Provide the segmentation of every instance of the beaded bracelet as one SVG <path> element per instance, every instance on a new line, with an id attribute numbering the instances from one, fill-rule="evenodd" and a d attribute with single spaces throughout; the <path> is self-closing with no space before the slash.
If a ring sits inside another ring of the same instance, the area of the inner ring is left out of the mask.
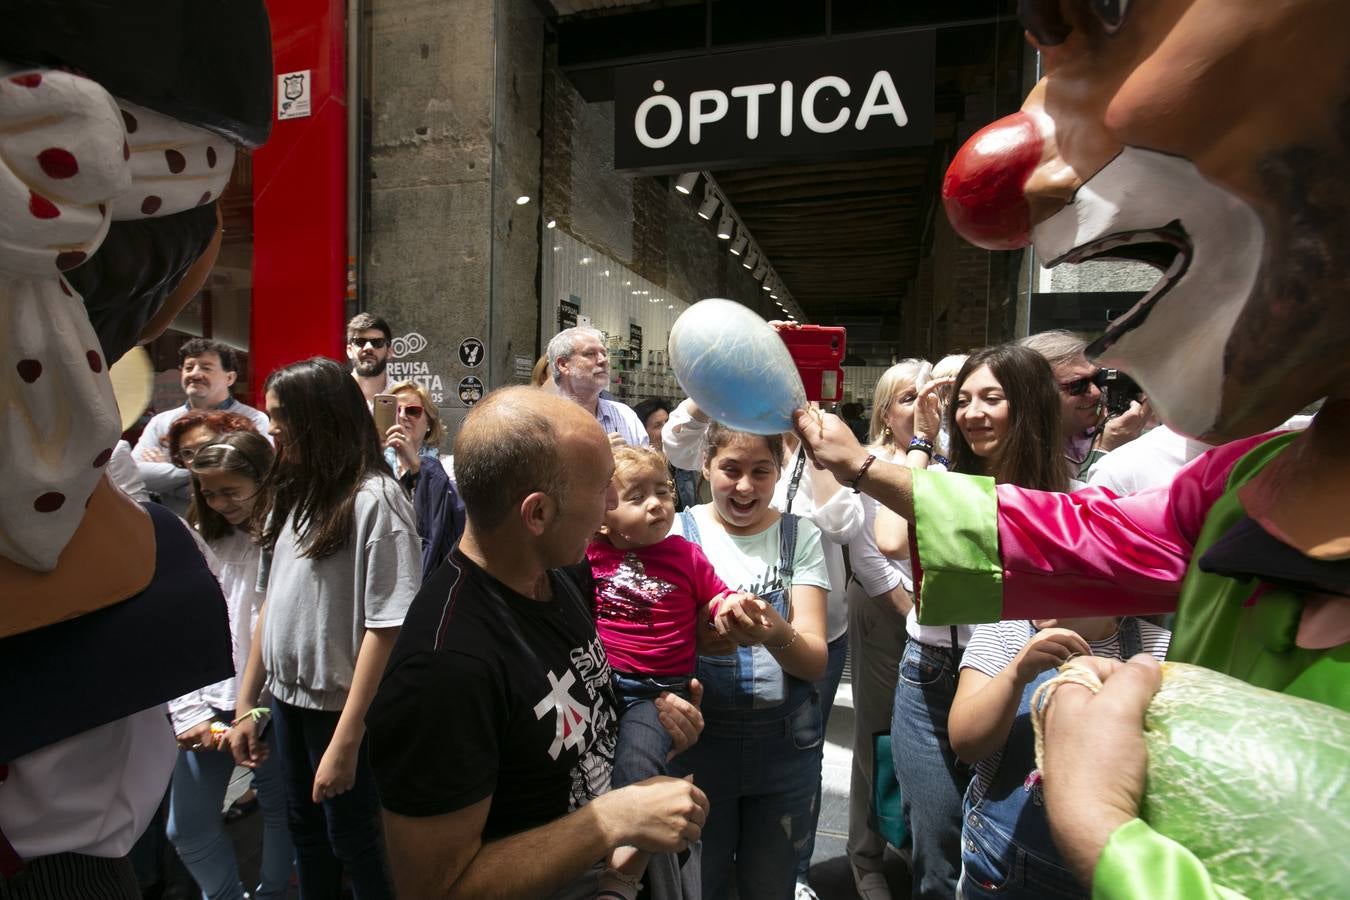
<path id="1" fill-rule="evenodd" d="M 795 626 L 791 626 L 792 630 L 792 635 L 788 642 L 781 645 L 764 645 L 766 649 L 776 652 L 786 650 L 792 647 L 800 636 Z"/>
<path id="2" fill-rule="evenodd" d="M 934 445 L 932 441 L 926 438 L 916 436 L 911 439 L 908 450 L 918 450 L 931 457 L 934 455 L 935 451 Z"/>
<path id="3" fill-rule="evenodd" d="M 938 464 L 950 470 L 951 465 L 950 460 L 946 457 L 934 452 L 931 457 L 933 462 Z"/>

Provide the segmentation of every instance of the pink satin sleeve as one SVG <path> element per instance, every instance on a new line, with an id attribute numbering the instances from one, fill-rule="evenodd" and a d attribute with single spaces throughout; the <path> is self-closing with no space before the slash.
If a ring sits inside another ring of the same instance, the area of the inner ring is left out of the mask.
<path id="1" fill-rule="evenodd" d="M 1266 436 L 1232 442 L 1198 457 L 1180 470 L 1171 484 L 1120 498 L 1105 488 L 1089 488 L 1070 494 L 1030 491 L 1006 485 L 997 486 L 1000 553 L 1003 565 L 1003 619 L 1152 614 L 1174 610 L 1191 555 L 1208 511 L 1225 489 L 1230 470 L 1243 455 Z"/>

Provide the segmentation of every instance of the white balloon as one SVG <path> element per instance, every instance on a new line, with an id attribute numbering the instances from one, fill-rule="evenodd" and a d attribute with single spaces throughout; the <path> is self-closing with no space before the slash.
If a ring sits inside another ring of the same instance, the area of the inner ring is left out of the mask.
<path id="1" fill-rule="evenodd" d="M 693 305 L 677 319 L 669 338 L 670 364 L 685 393 L 712 419 L 734 429 L 762 435 L 778 434 L 792 430 L 792 412 L 807 405 L 804 386 L 788 348 L 774 329 L 745 305 L 723 299 L 707 299 Z"/>

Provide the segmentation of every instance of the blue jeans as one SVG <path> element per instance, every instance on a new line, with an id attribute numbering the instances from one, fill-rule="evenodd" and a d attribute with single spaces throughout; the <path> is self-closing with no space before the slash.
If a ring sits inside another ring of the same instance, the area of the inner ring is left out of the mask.
<path id="1" fill-rule="evenodd" d="M 830 714 L 847 659 L 849 640 L 846 633 L 828 643 L 827 669 L 821 679 L 814 684 L 821 701 L 822 734 L 827 732 Z M 800 882 L 806 882 L 814 850 L 816 831 L 820 812 L 822 792 L 822 772 L 818 770 L 816 778 L 816 798 L 808 835 L 797 862 L 796 879 Z"/>
<path id="2" fill-rule="evenodd" d="M 222 806 L 235 764 L 230 752 L 202 752 L 180 751 L 171 782 L 167 835 L 206 900 L 242 900 L 244 894 L 232 842 L 223 825 Z M 286 897 L 294 853 L 288 828 L 286 792 L 274 741 L 269 737 L 270 756 L 254 770 L 253 781 L 263 819 L 263 840 L 260 884 L 251 895 L 262 900 Z"/>
<path id="3" fill-rule="evenodd" d="M 706 727 L 697 744 L 670 762 L 672 776 L 691 774 L 710 800 L 709 816 L 702 834 L 702 896 L 711 900 L 722 900 L 729 896 L 733 866 L 740 900 L 790 900 L 794 892 L 796 863 L 812 822 L 821 763 L 823 737 L 819 697 L 812 691 L 807 698 L 782 716 L 758 721 L 732 713 L 705 714 Z"/>
<path id="4" fill-rule="evenodd" d="M 666 760 L 673 748 L 673 741 L 659 720 L 659 715 L 653 701 L 665 691 L 689 699 L 689 676 L 654 676 L 616 671 L 612 675 L 612 681 L 621 711 L 621 717 L 611 779 L 612 788 L 617 789 L 667 772 Z"/>
<path id="5" fill-rule="evenodd" d="M 961 831 L 964 793 L 973 773 L 952 751 L 948 735 L 948 715 L 956 691 L 956 674 L 952 650 L 909 640 L 900 663 L 891 727 L 894 764 L 912 844 L 912 899 L 917 900 L 950 900 L 955 894 L 961 854 Z"/>
<path id="6" fill-rule="evenodd" d="M 363 739 L 359 752 L 354 786 L 349 791 L 316 804 L 312 801 L 313 778 L 334 733 L 340 713 L 299 708 L 274 699 L 272 706 L 280 758 L 288 793 L 290 830 L 296 853 L 296 864 L 301 900 L 327 900 L 341 896 L 343 872 L 348 875 L 355 900 L 382 900 L 393 897 L 393 890 L 385 868 L 380 826 L 380 809 L 368 758 L 368 740 Z"/>

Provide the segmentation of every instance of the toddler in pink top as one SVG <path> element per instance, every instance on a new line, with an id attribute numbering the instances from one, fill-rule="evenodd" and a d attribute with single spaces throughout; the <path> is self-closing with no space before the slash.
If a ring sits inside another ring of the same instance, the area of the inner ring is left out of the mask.
<path id="1" fill-rule="evenodd" d="M 696 668 L 698 622 L 710 619 L 709 607 L 731 592 L 718 576 L 699 546 L 669 533 L 674 520 L 674 489 L 663 454 L 647 448 L 618 447 L 614 452 L 618 506 L 607 513 L 603 527 L 587 550 L 594 581 L 594 612 L 597 632 L 610 661 L 614 687 L 622 712 L 611 782 L 615 789 L 663 773 L 673 742 L 659 720 L 653 700 L 665 691 L 689 697 L 688 683 Z M 621 850 L 616 852 L 598 897 L 630 897 L 634 880 L 640 877 L 647 860 Z"/>

